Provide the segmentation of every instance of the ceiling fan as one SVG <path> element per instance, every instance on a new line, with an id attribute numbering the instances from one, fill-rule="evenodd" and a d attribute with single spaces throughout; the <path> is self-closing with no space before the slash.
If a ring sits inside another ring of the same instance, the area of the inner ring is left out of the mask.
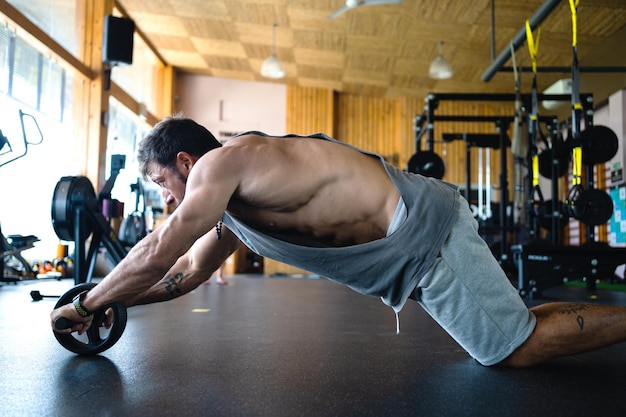
<path id="1" fill-rule="evenodd" d="M 404 0 L 346 0 L 346 3 L 344 7 L 336 11 L 329 16 L 329 19 L 332 19 L 340 15 L 349 10 L 362 6 L 374 5 L 397 4 L 402 2 Z"/>

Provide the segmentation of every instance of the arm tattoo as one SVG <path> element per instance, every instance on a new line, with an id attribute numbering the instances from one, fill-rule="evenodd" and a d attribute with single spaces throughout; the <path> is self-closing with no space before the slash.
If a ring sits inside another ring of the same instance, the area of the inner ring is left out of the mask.
<path id="1" fill-rule="evenodd" d="M 161 281 L 161 285 L 164 286 L 165 290 L 170 298 L 171 299 L 175 298 L 182 295 L 183 291 L 177 286 L 182 283 L 184 276 L 182 272 L 174 275 L 170 274 L 166 275 L 164 279 Z"/>
<path id="2" fill-rule="evenodd" d="M 565 315 L 575 314 L 577 315 L 576 319 L 581 331 L 584 329 L 584 318 L 581 314 L 581 312 L 588 309 L 588 305 L 580 303 L 581 304 L 568 304 L 559 309 L 557 313 Z"/>

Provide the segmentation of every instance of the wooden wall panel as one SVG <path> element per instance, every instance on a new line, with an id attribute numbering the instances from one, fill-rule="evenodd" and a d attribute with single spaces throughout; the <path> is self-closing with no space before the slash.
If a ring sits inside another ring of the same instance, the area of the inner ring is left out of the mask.
<path id="1" fill-rule="evenodd" d="M 333 136 L 334 130 L 335 93 L 331 90 L 306 87 L 294 87 L 290 86 L 287 90 L 287 121 L 286 132 L 305 135 L 320 132 Z"/>
<path id="2" fill-rule="evenodd" d="M 336 138 L 364 150 L 377 153 L 393 164 L 398 166 L 400 155 L 399 155 L 401 128 L 401 101 L 394 99 L 390 99 L 375 97 L 367 97 L 347 94 L 343 94 L 338 97 L 336 110 L 337 118 L 336 123 L 337 131 Z"/>
<path id="3" fill-rule="evenodd" d="M 425 105 L 424 100 L 415 98 L 405 98 L 401 100 L 400 115 L 401 119 L 399 123 L 400 127 L 399 138 L 400 139 L 398 151 L 400 156 L 398 167 L 406 169 L 410 158 L 416 151 L 414 120 L 416 116 L 422 113 Z"/>

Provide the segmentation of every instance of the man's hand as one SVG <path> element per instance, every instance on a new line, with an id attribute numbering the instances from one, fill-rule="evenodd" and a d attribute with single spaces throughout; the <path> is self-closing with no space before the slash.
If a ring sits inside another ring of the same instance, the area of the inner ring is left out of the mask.
<path id="1" fill-rule="evenodd" d="M 80 335 L 81 335 L 90 328 L 93 320 L 93 315 L 86 317 L 80 316 L 72 303 L 70 303 L 53 310 L 50 315 L 52 329 L 56 332 L 61 333 L 71 333 L 76 331 Z M 60 318 L 64 318 L 74 323 L 71 328 L 63 329 L 57 329 L 55 326 L 55 322 Z"/>

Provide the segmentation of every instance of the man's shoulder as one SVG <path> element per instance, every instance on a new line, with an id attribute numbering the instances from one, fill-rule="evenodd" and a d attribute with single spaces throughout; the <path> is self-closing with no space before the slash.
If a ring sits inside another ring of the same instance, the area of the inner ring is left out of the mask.
<path id="1" fill-rule="evenodd" d="M 274 137 L 268 135 L 262 134 L 257 134 L 260 132 L 248 132 L 240 134 L 229 139 L 225 142 L 223 147 L 232 147 L 248 145 L 252 145 L 256 143 L 260 143 L 264 142 Z"/>

